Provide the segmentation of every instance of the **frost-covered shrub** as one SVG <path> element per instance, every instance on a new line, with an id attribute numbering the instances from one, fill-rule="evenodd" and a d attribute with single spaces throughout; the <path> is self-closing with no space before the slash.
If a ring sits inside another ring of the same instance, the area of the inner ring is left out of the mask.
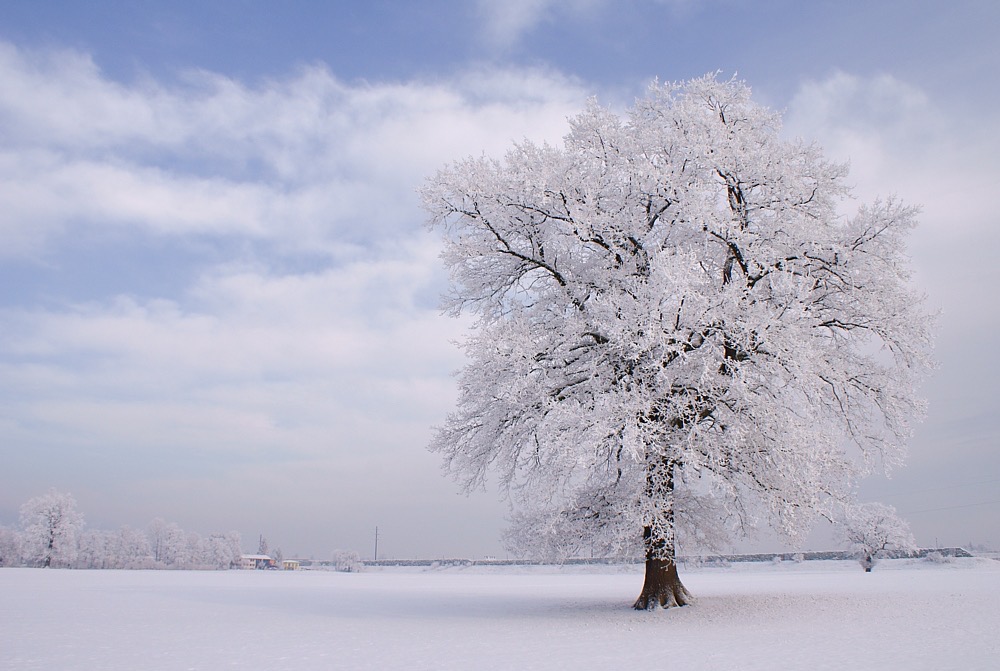
<path id="1" fill-rule="evenodd" d="M 335 570 L 342 572 L 358 572 L 362 570 L 363 566 L 359 554 L 353 551 L 339 550 L 334 551 L 332 559 L 334 564 Z"/>
<path id="2" fill-rule="evenodd" d="M 893 552 L 912 552 L 915 548 L 915 542 L 906 522 L 898 517 L 894 507 L 879 503 L 866 503 L 852 506 L 846 510 L 842 528 L 843 536 L 866 572 L 871 572 L 879 558 Z"/>
<path id="3" fill-rule="evenodd" d="M 952 563 L 954 561 L 953 557 L 949 556 L 937 551 L 927 553 L 925 560 L 931 563 L 942 564 Z"/>

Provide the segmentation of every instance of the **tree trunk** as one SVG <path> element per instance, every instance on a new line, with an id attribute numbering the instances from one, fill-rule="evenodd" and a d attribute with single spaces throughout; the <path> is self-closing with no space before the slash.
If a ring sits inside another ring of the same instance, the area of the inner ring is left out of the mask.
<path id="1" fill-rule="evenodd" d="M 659 519 L 643 528 L 643 542 L 645 550 L 645 574 L 643 588 L 633 607 L 638 610 L 684 606 L 691 602 L 692 598 L 679 579 L 675 558 L 673 495 L 675 461 L 666 458 L 650 461 L 647 470 L 646 494 L 652 500 L 660 504 Z"/>
<path id="2" fill-rule="evenodd" d="M 647 550 L 644 581 L 641 593 L 633 606 L 636 610 L 645 610 L 654 609 L 658 607 L 667 608 L 688 605 L 692 600 L 691 595 L 681 583 L 674 558 L 651 558 Z"/>
<path id="3" fill-rule="evenodd" d="M 54 533 L 50 528 L 47 544 L 43 566 L 44 568 L 48 568 L 51 566 L 52 558 L 54 551 Z"/>
<path id="4" fill-rule="evenodd" d="M 646 476 L 646 495 L 659 505 L 659 518 L 642 528 L 642 544 L 646 551 L 646 574 L 639 597 L 632 606 L 637 610 L 651 610 L 655 608 L 672 608 L 676 606 L 685 606 L 691 602 L 691 595 L 685 588 L 677 574 L 676 547 L 674 543 L 674 468 L 676 464 L 672 458 L 654 458 L 647 461 Z"/>
<path id="5" fill-rule="evenodd" d="M 648 526 L 643 529 L 643 537 L 646 557 L 645 566 L 644 584 L 641 592 L 633 607 L 638 610 L 654 609 L 658 607 L 667 608 L 686 605 L 692 601 L 690 594 L 682 584 L 677 571 L 674 542 L 672 538 L 667 538 Z M 665 513 L 672 523 L 673 514 L 671 510 Z"/>

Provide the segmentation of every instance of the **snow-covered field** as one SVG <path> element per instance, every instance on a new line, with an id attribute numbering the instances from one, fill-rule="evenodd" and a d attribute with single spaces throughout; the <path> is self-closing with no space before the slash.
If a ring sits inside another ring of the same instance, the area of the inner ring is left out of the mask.
<path id="1" fill-rule="evenodd" d="M 0 668 L 7 670 L 179 670 L 264 669 L 268 671 L 359 669 L 907 669 L 1000 669 L 1000 561 L 964 558 L 945 565 L 915 560 L 886 561 L 867 575 L 853 562 L 737 564 L 727 568 L 682 567 L 682 579 L 698 599 L 696 606 L 655 612 L 633 612 L 628 606 L 641 587 L 640 567 L 485 567 L 370 570 L 362 573 L 229 571 L 223 572 L 0 569 Z"/>

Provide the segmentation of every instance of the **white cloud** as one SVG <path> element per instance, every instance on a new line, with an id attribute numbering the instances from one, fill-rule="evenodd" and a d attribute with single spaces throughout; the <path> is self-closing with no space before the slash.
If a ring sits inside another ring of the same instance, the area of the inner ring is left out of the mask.
<path id="1" fill-rule="evenodd" d="M 552 0 L 479 0 L 479 5 L 483 20 L 484 34 L 489 43 L 495 47 L 508 47 L 517 42 L 523 34 L 536 26 L 557 3 Z"/>
<path id="2" fill-rule="evenodd" d="M 676 14 L 686 13 L 704 3 L 704 0 L 510 0 L 477 0 L 481 25 L 481 32 L 486 45 L 495 50 L 511 50 L 531 32 L 542 25 L 571 21 L 575 19 L 598 20 L 603 11 L 622 11 L 622 4 L 648 4 L 663 5 Z"/>
<path id="3" fill-rule="evenodd" d="M 887 75 L 867 78 L 837 72 L 823 81 L 806 82 L 792 100 L 785 121 L 789 133 L 818 141 L 830 157 L 851 163 L 850 181 L 856 185 L 856 195 L 863 200 L 894 193 L 925 208 L 926 227 L 968 231 L 990 222 L 994 217 L 986 206 L 982 191 L 1000 175 L 1000 131 L 972 115 L 947 113 L 919 87 Z"/>
<path id="4" fill-rule="evenodd" d="M 13 484 L 0 494 L 0 509 L 10 508 L 54 484 L 109 510 L 135 499 L 135 509 L 184 521 L 180 508 L 205 516 L 204 525 L 241 525 L 248 493 L 272 471 L 301 484 L 293 509 L 277 506 L 286 520 L 302 508 L 332 508 L 324 519 L 359 501 L 378 508 L 382 486 L 414 480 L 409 495 L 435 502 L 456 501 L 453 487 L 437 475 L 437 458 L 423 451 L 432 424 L 441 420 L 455 398 L 450 372 L 462 362 L 454 345 L 465 324 L 438 315 L 435 300 L 443 281 L 434 237 L 423 231 L 416 190 L 434 169 L 469 154 L 504 152 L 514 139 L 558 140 L 587 94 L 577 82 L 541 70 L 476 69 L 449 80 L 351 85 L 316 67 L 251 84 L 203 72 L 186 73 L 177 81 L 115 82 L 103 74 L 86 54 L 70 51 L 24 51 L 0 43 L 0 254 L 48 278 L 43 303 L 35 295 L 0 306 L 0 443 L 18 446 L 17 459 L 5 460 Z M 121 277 L 114 292 L 78 291 L 56 278 L 78 246 L 114 269 L 122 238 L 140 246 L 162 238 L 177 244 L 151 245 L 141 253 L 188 253 L 181 263 L 162 257 L 157 264 L 182 274 L 168 294 L 144 294 L 132 277 Z M 192 491 L 190 507 L 177 502 L 177 489 Z M 478 514 L 467 505 L 455 514 Z"/>
<path id="5" fill-rule="evenodd" d="M 367 258 L 310 273 L 278 275 L 264 269 L 220 268 L 207 272 L 181 303 L 176 300 L 120 296 L 110 300 L 76 305 L 65 311 L 9 309 L 0 314 L 7 325 L 0 343 L 6 356 L 25 361 L 27 380 L 38 373 L 38 362 L 54 360 L 64 367 L 68 356 L 79 365 L 76 394 L 107 394 L 107 400 L 200 394 L 217 386 L 288 380 L 319 381 L 340 377 L 403 378 L 430 375 L 438 377 L 457 363 L 456 353 L 446 340 L 457 335 L 455 320 L 439 319 L 433 305 L 420 305 L 420 292 L 431 289 L 437 268 L 434 243 L 423 236 L 419 243 L 404 243 L 393 258 Z"/>
<path id="6" fill-rule="evenodd" d="M 994 289 L 1000 281 L 1000 267 L 993 258 L 1000 243 L 1000 223 L 994 202 L 995 186 L 1000 180 L 1000 129 L 973 110 L 947 110 L 948 101 L 933 99 L 918 86 L 889 76 L 865 78 L 840 72 L 822 81 L 806 82 L 792 101 L 785 120 L 788 132 L 817 140 L 833 159 L 851 162 L 850 180 L 860 201 L 869 201 L 877 195 L 897 194 L 906 201 L 923 207 L 910 247 L 916 284 L 927 293 L 930 307 L 941 311 L 936 349 L 939 368 L 924 388 L 929 400 L 929 417 L 912 440 L 910 465 L 896 476 L 896 484 L 874 483 L 869 494 L 879 496 L 877 489 L 903 512 L 936 507 L 925 503 L 919 506 L 893 492 L 925 489 L 926 482 L 970 482 L 969 471 L 992 472 L 998 468 L 995 443 L 996 399 L 1000 394 L 1000 366 L 992 355 L 1000 325 L 1000 308 Z M 915 532 L 927 542 L 941 531 L 941 520 L 923 514 L 912 519 Z M 979 534 L 989 525 L 971 516 L 962 522 Z"/>
<path id="7" fill-rule="evenodd" d="M 436 457 L 424 451 L 431 425 L 441 421 L 454 402 L 455 391 L 448 373 L 460 364 L 460 354 L 448 341 L 460 337 L 464 324 L 413 304 L 412 291 L 422 285 L 428 270 L 426 253 L 411 261 L 369 262 L 307 276 L 269 276 L 247 272 L 210 276 L 197 289 L 204 310 L 188 312 L 171 302 L 122 300 L 109 304 L 80 306 L 70 313 L 4 314 L 0 319 L 17 333 L 6 336 L 0 375 L 5 380 L 0 427 L 5 445 L 17 445 L 20 453 L 51 462 L 26 471 L 7 459 L 8 474 L 19 473 L 0 503 L 15 506 L 43 484 L 67 484 L 95 514 L 137 525 L 162 515 L 200 532 L 232 528 L 288 534 L 296 524 L 308 527 L 297 537 L 311 539 L 304 551 L 329 550 L 342 544 L 357 548 L 372 523 L 397 523 L 396 540 L 409 539 L 408 555 L 427 551 L 413 534 L 429 517 L 477 527 L 500 514 L 496 499 L 459 504 L 454 487 L 440 476 Z M 481 543 L 495 541 L 495 531 L 478 531 L 476 541 Z"/>
<path id="8" fill-rule="evenodd" d="M 66 311 L 8 310 L 0 314 L 0 373 L 5 381 L 0 426 L 4 444 L 15 445 L 27 456 L 55 451 L 59 456 L 43 470 L 50 483 L 71 476 L 79 494 L 110 477 L 109 491 L 128 480 L 142 481 L 164 498 L 159 515 L 181 517 L 188 507 L 169 501 L 178 486 L 204 497 L 206 489 L 228 488 L 232 501 L 204 514 L 203 524 L 235 524 L 245 514 L 239 510 L 257 479 L 249 474 L 280 468 L 307 482 L 312 499 L 296 489 L 296 506 L 332 506 L 330 514 L 359 501 L 373 501 L 378 483 L 403 481 L 414 463 L 421 464 L 422 486 L 431 486 L 429 456 L 422 452 L 432 424 L 441 420 L 455 399 L 449 372 L 460 364 L 460 353 L 449 343 L 460 336 L 464 323 L 440 317 L 435 309 L 417 303 L 435 269 L 434 246 L 424 239 L 422 246 L 400 250 L 396 258 L 368 259 L 307 274 L 279 275 L 258 269 L 217 269 L 205 275 L 191 293 L 189 309 L 172 300 L 124 298 L 76 306 Z M 23 498 L 32 481 L 20 478 L 5 496 Z M 322 490 L 320 474 L 336 473 L 337 490 Z M 450 484 L 438 478 L 433 485 L 451 494 Z"/>
<path id="9" fill-rule="evenodd" d="M 75 52 L 25 52 L 0 43 L 0 118 L 6 130 L 0 138 L 0 232 L 7 242 L 0 255 L 38 254 L 53 237 L 72 235 L 79 226 L 126 226 L 159 235 L 246 236 L 270 241 L 278 247 L 321 251 L 414 227 L 414 191 L 423 178 L 445 162 L 476 151 L 499 152 L 521 137 L 557 139 L 566 129 L 565 118 L 579 107 L 586 94 L 578 84 L 556 74 L 539 71 L 479 70 L 450 81 L 347 85 L 321 67 L 304 68 L 283 79 L 270 79 L 251 85 L 207 72 L 190 72 L 173 84 L 147 80 L 126 84 L 109 80 L 86 55 Z"/>
<path id="10" fill-rule="evenodd" d="M 478 0 L 484 38 L 492 48 L 504 49 L 512 47 L 527 33 L 540 24 L 559 16 L 586 14 L 608 4 L 607 0 Z"/>
<path id="11" fill-rule="evenodd" d="M 917 271 L 933 293 L 946 293 L 955 307 L 966 309 L 984 304 L 974 299 L 991 281 L 974 283 L 963 277 L 972 262 L 1000 241 L 996 210 L 991 197 L 992 186 L 1000 180 L 1000 129 L 977 118 L 975 114 L 949 112 L 917 86 L 888 76 L 864 78 L 840 72 L 823 81 L 805 83 L 792 101 L 785 119 L 788 133 L 816 140 L 833 160 L 850 162 L 849 182 L 855 185 L 854 194 L 861 203 L 882 196 L 896 195 L 922 208 L 920 223 L 912 238 L 912 250 Z M 983 261 L 981 280 L 991 275 L 999 280 L 995 264 Z M 977 319 L 993 322 L 997 311 L 977 309 Z"/>

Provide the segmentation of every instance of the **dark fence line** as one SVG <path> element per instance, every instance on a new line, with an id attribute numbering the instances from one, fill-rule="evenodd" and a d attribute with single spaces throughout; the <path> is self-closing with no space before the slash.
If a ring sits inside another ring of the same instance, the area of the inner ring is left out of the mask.
<path id="1" fill-rule="evenodd" d="M 481 559 L 477 560 L 453 558 L 449 559 L 396 559 L 366 560 L 362 562 L 365 567 L 420 567 L 443 566 L 528 566 L 551 565 L 559 566 L 578 565 L 614 565 L 643 564 L 643 559 L 632 557 L 605 557 L 603 558 L 570 558 L 562 560 L 524 559 Z M 803 561 L 818 560 L 850 560 L 856 558 L 856 554 L 849 551 L 826 551 L 824 552 L 800 552 L 741 554 L 701 556 L 682 556 L 677 559 L 679 563 L 708 565 L 741 562 Z M 971 553 L 960 547 L 919 549 L 914 552 L 889 552 L 884 554 L 884 558 L 924 558 L 934 554 L 944 557 L 973 557 Z M 313 562 L 319 564 L 325 564 L 330 562 Z"/>

